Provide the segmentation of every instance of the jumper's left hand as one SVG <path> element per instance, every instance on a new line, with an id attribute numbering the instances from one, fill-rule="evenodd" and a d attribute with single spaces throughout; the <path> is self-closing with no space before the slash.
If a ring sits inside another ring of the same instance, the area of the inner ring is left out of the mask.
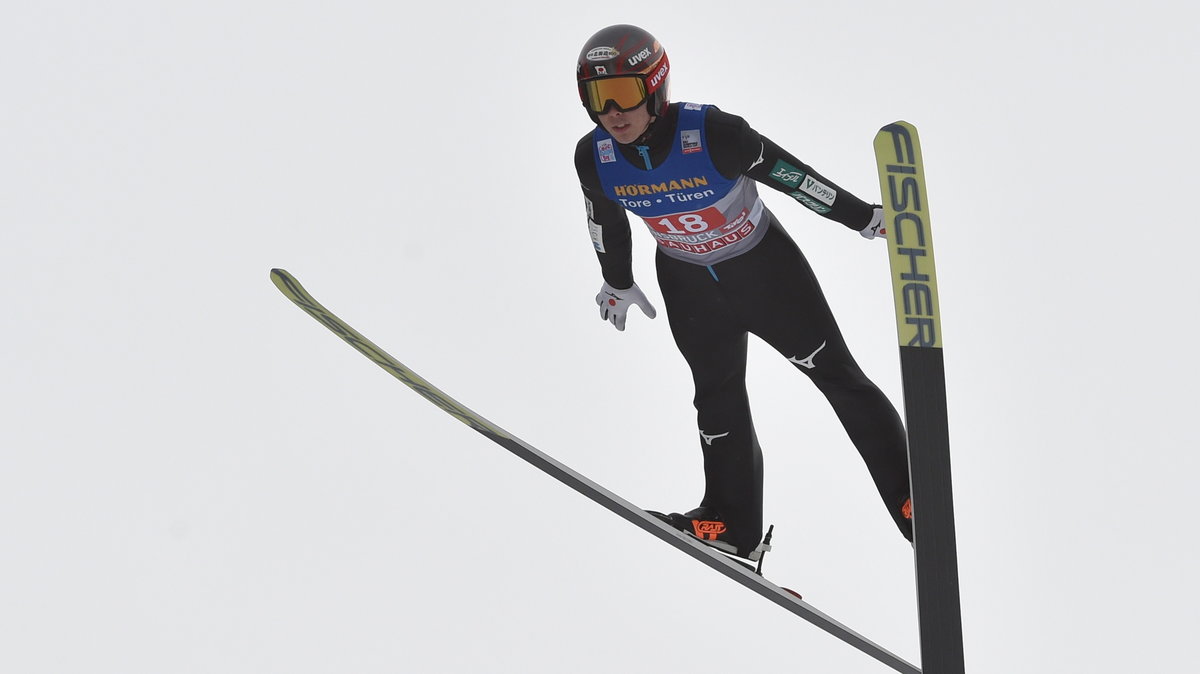
<path id="1" fill-rule="evenodd" d="M 876 207 L 873 212 L 872 218 L 869 224 L 862 230 L 860 230 L 860 235 L 867 239 L 882 238 L 886 239 L 886 229 L 884 226 L 884 216 L 882 208 Z"/>

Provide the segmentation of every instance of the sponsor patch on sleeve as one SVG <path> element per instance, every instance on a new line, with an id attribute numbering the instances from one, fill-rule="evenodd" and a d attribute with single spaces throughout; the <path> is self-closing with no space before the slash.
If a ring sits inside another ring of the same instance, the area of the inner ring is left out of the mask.
<path id="1" fill-rule="evenodd" d="M 789 194 L 794 199 L 815 212 L 821 214 L 829 213 L 832 209 L 831 207 L 821 203 L 804 192 L 799 191 L 795 191 Z"/>
<path id="2" fill-rule="evenodd" d="M 589 226 L 590 234 L 595 250 L 600 253 L 605 253 L 606 251 L 603 244 L 603 226 L 589 218 Z"/>
<path id="3" fill-rule="evenodd" d="M 814 178 L 811 175 L 804 178 L 800 184 L 799 189 L 823 203 L 832 206 L 836 200 L 837 192 L 832 188 L 822 183 Z"/>
<path id="4" fill-rule="evenodd" d="M 772 179 L 789 187 L 798 188 L 802 180 L 806 177 L 806 173 L 800 169 L 783 160 L 778 159 L 770 175 Z"/>

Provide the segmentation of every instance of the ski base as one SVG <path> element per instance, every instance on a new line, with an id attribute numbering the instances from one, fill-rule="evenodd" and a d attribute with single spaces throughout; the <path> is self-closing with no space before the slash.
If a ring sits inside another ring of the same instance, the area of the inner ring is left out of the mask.
<path id="1" fill-rule="evenodd" d="M 749 568 L 708 547 L 694 537 L 672 527 L 537 449 L 472 411 L 425 380 L 333 314 L 313 298 L 292 275 L 281 269 L 272 269 L 271 280 L 286 297 L 364 356 L 411 388 L 431 403 L 525 461 L 631 523 L 709 567 L 895 670 L 907 674 L 920 674 L 920 669 L 866 638 L 805 602 L 798 593 L 776 585 Z"/>

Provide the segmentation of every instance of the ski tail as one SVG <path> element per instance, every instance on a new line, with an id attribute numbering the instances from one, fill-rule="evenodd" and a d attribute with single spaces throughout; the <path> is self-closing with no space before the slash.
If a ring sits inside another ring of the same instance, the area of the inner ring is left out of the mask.
<path id="1" fill-rule="evenodd" d="M 963 674 L 964 664 L 945 383 L 941 315 L 928 201 L 920 142 L 916 127 L 900 120 L 883 127 L 875 137 L 874 144 L 885 215 L 900 354 L 909 456 L 922 661 L 926 674 Z"/>

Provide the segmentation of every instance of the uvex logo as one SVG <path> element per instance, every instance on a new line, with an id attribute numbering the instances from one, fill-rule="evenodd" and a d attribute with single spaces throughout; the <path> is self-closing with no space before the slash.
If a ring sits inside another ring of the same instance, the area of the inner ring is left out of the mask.
<path id="1" fill-rule="evenodd" d="M 628 66 L 633 67 L 653 54 L 649 47 L 643 49 L 636 54 L 628 58 L 627 61 Z"/>
<path id="2" fill-rule="evenodd" d="M 662 64 L 654 74 L 648 79 L 647 88 L 652 91 L 657 89 L 665 78 L 669 71 L 669 64 L 664 54 L 662 60 Z"/>

